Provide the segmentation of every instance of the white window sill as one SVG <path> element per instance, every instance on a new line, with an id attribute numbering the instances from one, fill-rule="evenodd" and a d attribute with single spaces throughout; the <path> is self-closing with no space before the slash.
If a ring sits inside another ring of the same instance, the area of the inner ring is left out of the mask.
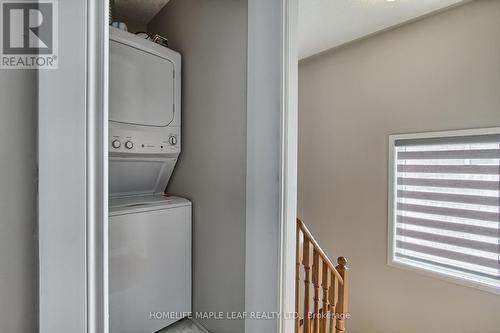
<path id="1" fill-rule="evenodd" d="M 491 281 L 481 280 L 467 274 L 440 267 L 434 266 L 429 264 L 425 264 L 407 259 L 389 259 L 388 264 L 389 266 L 402 269 L 438 279 L 460 285 L 477 289 L 498 295 L 500 295 L 500 282 Z"/>

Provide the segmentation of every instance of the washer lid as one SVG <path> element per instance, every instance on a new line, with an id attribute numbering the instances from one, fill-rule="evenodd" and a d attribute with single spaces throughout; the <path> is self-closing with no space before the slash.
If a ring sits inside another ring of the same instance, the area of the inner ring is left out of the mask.
<path id="1" fill-rule="evenodd" d="M 161 127 L 169 125 L 174 120 L 174 88 L 174 63 L 168 58 L 167 54 L 163 57 L 120 41 L 110 40 L 109 47 L 110 57 L 109 95 L 110 106 L 109 117 L 110 121 L 139 125 Z"/>
<path id="2" fill-rule="evenodd" d="M 179 207 L 190 206 L 191 202 L 188 200 L 180 197 L 159 195 L 146 195 L 144 196 L 140 196 L 117 198 L 111 198 L 109 201 L 109 212 L 110 216 L 144 212 L 155 210 L 159 210 L 175 208 Z"/>

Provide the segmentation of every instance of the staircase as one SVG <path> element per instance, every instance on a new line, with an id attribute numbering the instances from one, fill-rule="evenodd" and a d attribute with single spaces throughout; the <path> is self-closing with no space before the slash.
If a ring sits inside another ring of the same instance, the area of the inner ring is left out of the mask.
<path id="1" fill-rule="evenodd" d="M 345 257 L 338 257 L 337 261 L 338 265 L 334 266 L 301 220 L 297 219 L 296 250 L 296 274 L 295 297 L 295 333 L 345 333 L 345 320 L 349 317 L 348 310 L 349 271 L 346 265 L 347 261 Z"/>

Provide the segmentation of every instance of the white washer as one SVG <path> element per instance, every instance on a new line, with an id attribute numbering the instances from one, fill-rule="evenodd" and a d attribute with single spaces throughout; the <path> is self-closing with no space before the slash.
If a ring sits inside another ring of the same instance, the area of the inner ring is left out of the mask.
<path id="1" fill-rule="evenodd" d="M 164 313 L 174 312 L 181 316 L 191 310 L 191 203 L 185 199 L 174 197 L 152 196 L 110 199 L 109 232 L 110 317 L 110 333 L 150 333 L 155 332 L 171 324 L 181 318 L 163 316 Z"/>

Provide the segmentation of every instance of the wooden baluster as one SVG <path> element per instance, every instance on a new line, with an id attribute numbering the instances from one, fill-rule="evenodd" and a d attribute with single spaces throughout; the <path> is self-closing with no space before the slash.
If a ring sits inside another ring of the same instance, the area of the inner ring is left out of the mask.
<path id="1" fill-rule="evenodd" d="M 320 262 L 320 256 L 316 248 L 314 248 L 313 255 L 313 272 L 312 276 L 314 289 L 314 306 L 313 329 L 313 333 L 320 333 L 319 320 L 319 316 L 320 312 L 319 303 L 320 299 L 319 298 L 320 282 L 321 277 L 320 276 L 321 272 L 320 267 L 321 269 Z"/>
<path id="2" fill-rule="evenodd" d="M 329 304 L 329 296 L 328 298 L 330 285 L 329 272 L 330 271 L 327 263 L 323 261 L 322 279 L 323 297 L 323 301 L 321 323 L 321 333 L 327 333 L 328 322 Z"/>
<path id="3" fill-rule="evenodd" d="M 332 270 L 331 275 L 331 280 L 329 296 L 329 308 L 330 318 L 329 333 L 334 333 L 335 327 L 335 321 L 336 309 L 338 290 L 338 281 L 337 277 Z"/>
<path id="4" fill-rule="evenodd" d="M 303 257 L 302 261 L 304 268 L 305 275 L 304 276 L 304 289 L 305 287 L 304 296 L 304 304 L 303 333 L 310 333 L 310 318 L 309 314 L 310 308 L 310 291 L 311 271 L 311 267 L 310 248 L 311 244 L 304 234 L 303 247 Z"/>
<path id="5" fill-rule="evenodd" d="M 296 273 L 295 296 L 295 333 L 299 333 L 300 325 L 299 305 L 300 303 L 300 268 L 302 260 L 302 254 L 303 248 L 302 250 L 301 232 L 299 227 L 297 227 L 296 234 Z"/>
<path id="6" fill-rule="evenodd" d="M 339 316 L 336 321 L 336 333 L 345 333 L 345 318 L 348 312 L 348 302 L 349 280 L 349 271 L 347 266 L 347 259 L 344 257 L 339 257 L 337 261 L 338 263 L 336 268 L 340 275 L 343 279 L 343 283 L 339 284 L 338 297 L 337 312 Z"/>

